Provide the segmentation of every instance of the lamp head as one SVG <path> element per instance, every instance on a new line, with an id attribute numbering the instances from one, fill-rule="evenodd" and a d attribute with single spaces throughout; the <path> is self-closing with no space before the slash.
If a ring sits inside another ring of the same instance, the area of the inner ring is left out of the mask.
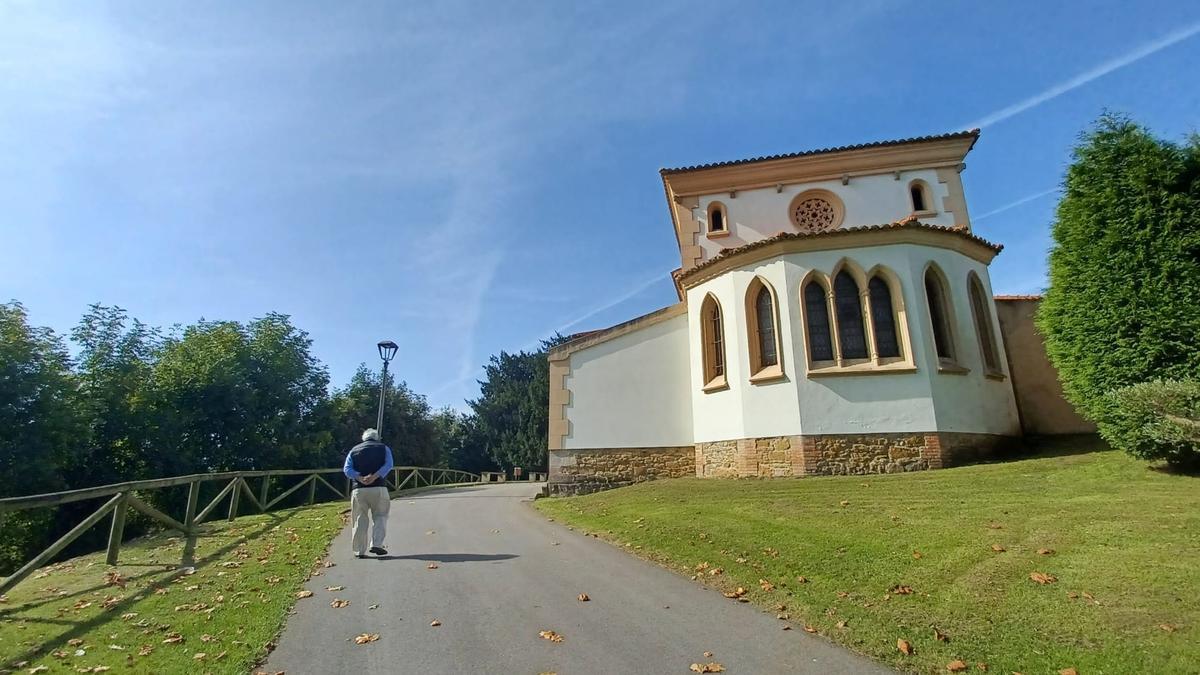
<path id="1" fill-rule="evenodd" d="M 378 349 L 380 357 L 385 363 L 390 362 L 394 357 L 398 349 L 398 345 L 391 340 L 378 342 Z"/>

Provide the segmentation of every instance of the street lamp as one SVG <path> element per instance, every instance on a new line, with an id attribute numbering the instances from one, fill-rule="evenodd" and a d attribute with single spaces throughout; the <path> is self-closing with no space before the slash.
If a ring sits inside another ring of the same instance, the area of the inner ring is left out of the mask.
<path id="1" fill-rule="evenodd" d="M 380 357 L 383 363 L 379 404 L 376 428 L 379 432 L 382 440 L 382 433 L 384 409 L 387 385 L 388 369 L 388 364 L 394 357 L 399 347 L 392 341 L 380 341 L 377 345 Z"/>

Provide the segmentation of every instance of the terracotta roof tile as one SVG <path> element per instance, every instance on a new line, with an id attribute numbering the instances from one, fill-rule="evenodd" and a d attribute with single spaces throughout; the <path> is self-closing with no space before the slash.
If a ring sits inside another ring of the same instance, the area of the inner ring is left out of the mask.
<path id="1" fill-rule="evenodd" d="M 979 128 L 966 131 L 954 132 L 937 135 L 931 135 L 901 139 L 880 141 L 810 150 L 792 153 L 764 156 L 696 165 L 674 168 L 664 168 L 659 171 L 661 175 L 668 175 L 706 169 L 739 165 L 765 161 L 796 158 L 800 157 L 864 149 L 884 147 L 924 142 L 963 138 L 978 138 L 980 132 Z"/>
<path id="2" fill-rule="evenodd" d="M 994 296 L 994 299 L 998 301 L 1013 301 L 1036 300 L 1041 300 L 1043 296 L 1036 294 L 1017 294 L 1015 295 L 999 294 Z"/>
<path id="3" fill-rule="evenodd" d="M 719 254 L 679 274 L 677 278 L 681 280 L 698 272 L 727 258 L 781 241 L 814 238 L 830 238 L 858 232 L 903 229 L 923 229 L 951 233 L 983 245 L 998 253 L 1003 249 L 1002 245 L 990 242 L 969 232 L 964 228 L 928 224 L 911 217 L 903 220 L 887 224 L 869 225 L 846 227 L 820 232 L 781 232 L 771 237 L 737 247 L 724 250 Z"/>

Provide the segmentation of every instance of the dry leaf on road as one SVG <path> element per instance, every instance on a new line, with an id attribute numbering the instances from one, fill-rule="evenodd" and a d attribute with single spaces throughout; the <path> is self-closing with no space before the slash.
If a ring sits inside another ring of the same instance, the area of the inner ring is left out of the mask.
<path id="1" fill-rule="evenodd" d="M 368 607 L 369 610 L 374 610 L 378 608 L 380 606 L 377 604 L 373 604 Z"/>
<path id="2" fill-rule="evenodd" d="M 430 622 L 430 626 L 433 627 L 437 627 L 442 625 L 442 623 L 438 620 L 435 619 Z"/>
<path id="3" fill-rule="evenodd" d="M 698 663 L 694 663 L 690 665 L 689 669 L 694 672 L 699 673 L 711 673 L 724 672 L 725 668 L 721 664 L 714 662 L 704 664 Z"/>
<path id="4" fill-rule="evenodd" d="M 333 608 L 343 608 L 348 606 L 351 604 L 349 600 L 335 599 L 329 604 Z"/>
<path id="5" fill-rule="evenodd" d="M 702 655 L 706 658 L 712 658 L 713 654 L 711 651 L 705 651 Z"/>
<path id="6" fill-rule="evenodd" d="M 335 592 L 344 590 L 344 586 L 339 585 L 337 586 L 329 586 L 325 588 L 326 591 L 331 592 Z"/>
<path id="7" fill-rule="evenodd" d="M 544 630 L 539 632 L 539 636 L 544 639 L 557 643 L 560 643 L 564 641 L 563 636 L 551 630 Z"/>
<path id="8" fill-rule="evenodd" d="M 366 644 L 377 641 L 380 637 L 380 634 L 372 634 L 364 633 L 354 637 L 354 642 L 358 645 Z"/>
<path id="9" fill-rule="evenodd" d="M 577 596 L 577 600 L 581 602 L 586 602 L 590 601 L 590 597 L 585 593 L 581 593 Z"/>
<path id="10" fill-rule="evenodd" d="M 427 565 L 427 569 L 431 570 L 435 570 L 439 568 L 439 564 L 435 563 L 432 562 Z"/>
<path id="11" fill-rule="evenodd" d="M 896 644 L 899 651 L 906 655 L 911 655 L 915 652 L 912 646 L 907 640 L 902 639 L 898 639 Z"/>
<path id="12" fill-rule="evenodd" d="M 311 591 L 307 590 L 302 590 L 295 594 L 296 598 L 300 599 L 312 597 L 315 594 Z"/>

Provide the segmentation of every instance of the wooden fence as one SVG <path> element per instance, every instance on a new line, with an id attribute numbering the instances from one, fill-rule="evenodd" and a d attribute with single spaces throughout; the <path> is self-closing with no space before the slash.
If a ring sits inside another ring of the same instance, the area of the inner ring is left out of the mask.
<path id="1" fill-rule="evenodd" d="M 107 564 L 117 565 L 124 532 L 126 514 L 130 508 L 186 536 L 181 565 L 193 565 L 197 537 L 201 534 L 199 525 L 209 518 L 223 502 L 228 502 L 227 517 L 231 521 L 238 515 L 242 496 L 260 512 L 266 512 L 300 489 L 307 487 L 306 504 L 315 504 L 318 485 L 345 499 L 349 498 L 351 483 L 339 469 L 248 471 L 201 474 L 130 482 L 45 494 L 0 499 L 0 513 L 59 506 L 68 503 L 109 497 L 100 507 L 30 561 L 0 583 L 1 595 L 51 560 L 72 542 L 107 516 L 112 515 L 107 548 Z M 480 475 L 452 469 L 406 466 L 394 468 L 385 484 L 393 494 L 418 487 L 445 486 L 480 482 Z M 188 484 L 188 496 L 183 520 L 177 520 L 145 502 L 135 493 L 168 488 Z M 201 483 L 227 480 L 218 494 L 201 509 L 199 503 Z M 306 476 L 296 484 L 272 497 L 270 493 L 273 478 Z M 259 479 L 258 493 L 252 490 L 248 480 Z"/>

